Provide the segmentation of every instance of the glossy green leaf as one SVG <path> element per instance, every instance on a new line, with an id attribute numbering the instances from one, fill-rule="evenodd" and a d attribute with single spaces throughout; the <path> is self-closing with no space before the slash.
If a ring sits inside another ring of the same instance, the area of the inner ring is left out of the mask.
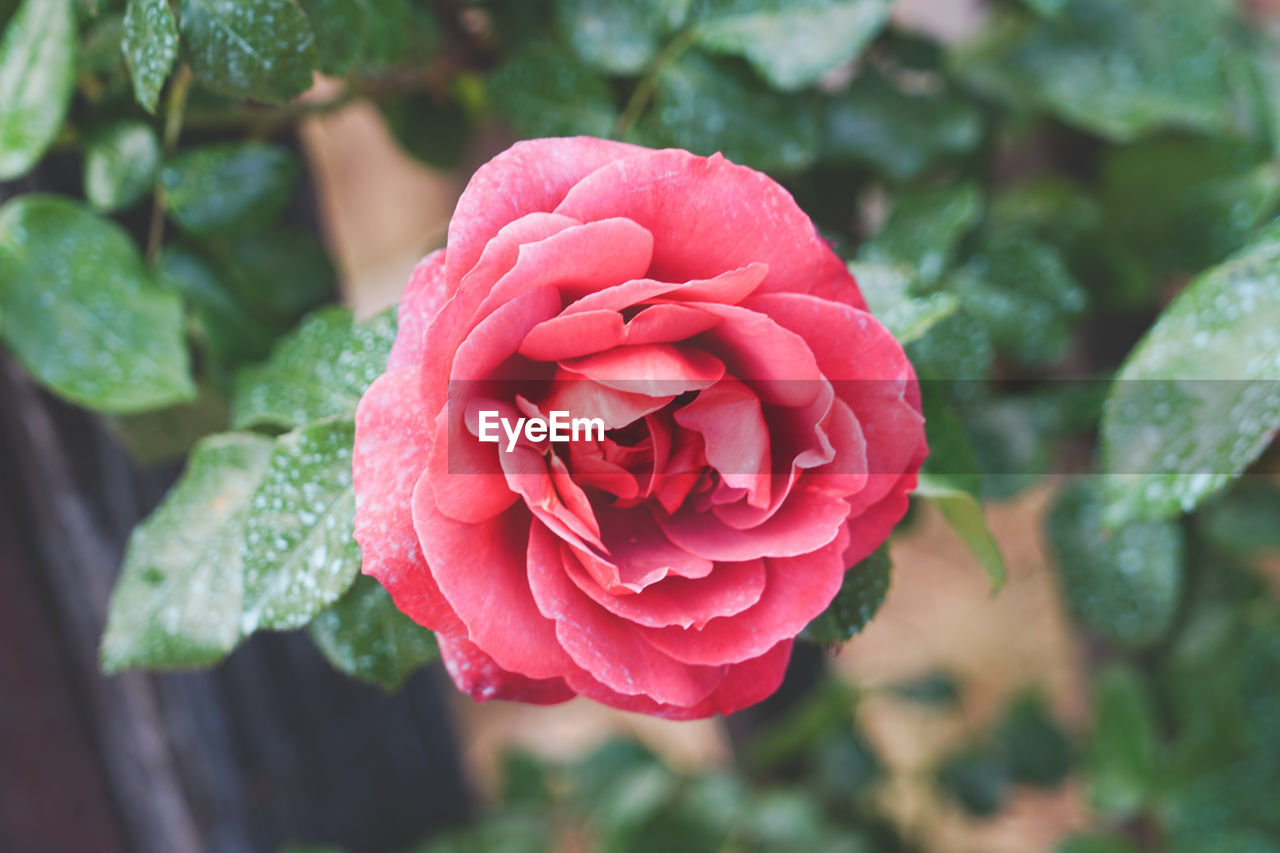
<path id="1" fill-rule="evenodd" d="M 828 646 L 843 644 L 863 629 L 872 619 L 883 603 L 888 591 L 892 566 L 886 545 L 881 547 L 846 572 L 840 589 L 826 610 L 810 622 L 800 636 L 811 642 Z"/>
<path id="2" fill-rule="evenodd" d="M 794 90 L 816 83 L 824 74 L 856 58 L 887 22 L 890 9 L 889 0 L 706 0 L 695 7 L 695 32 L 698 43 L 707 49 L 744 56 L 770 84 L 779 89 Z"/>
<path id="3" fill-rule="evenodd" d="M 150 126 L 142 122 L 122 121 L 109 126 L 90 140 L 85 152 L 84 193 L 91 205 L 102 211 L 111 211 L 130 206 L 152 188 L 160 157 L 159 141 Z"/>
<path id="4" fill-rule="evenodd" d="M 819 130 L 814 100 L 804 95 L 783 95 L 763 89 L 745 69 L 690 51 L 660 70 L 652 108 L 637 127 L 637 141 L 655 147 L 681 147 L 706 157 L 720 151 L 730 161 L 766 171 L 795 172 L 813 163 L 819 148 Z"/>
<path id="5" fill-rule="evenodd" d="M 0 181 L 17 177 L 29 171 L 42 156 L 62 126 L 73 90 L 76 58 L 75 23 L 70 0 L 25 0 L 5 28 L 0 43 Z"/>
<path id="6" fill-rule="evenodd" d="M 275 337 L 275 329 L 240 300 L 228 280 L 228 273 L 204 254 L 183 243 L 171 243 L 164 248 L 157 263 L 157 276 L 165 284 L 183 295 L 191 309 L 198 328 L 198 335 L 216 358 L 225 363 L 232 364 L 257 360 L 266 356 Z"/>
<path id="7" fill-rule="evenodd" d="M 953 483 L 949 478 L 936 477 L 921 473 L 918 486 L 913 494 L 934 504 L 978 561 L 988 578 L 993 592 L 1000 591 L 1006 579 L 1006 567 L 999 547 L 987 526 L 981 503 L 974 494 Z"/>
<path id="8" fill-rule="evenodd" d="M 970 182 L 900 193 L 893 197 L 893 207 L 889 217 L 874 238 L 860 249 L 860 257 L 868 261 L 904 265 L 913 271 L 917 288 L 926 288 L 941 277 L 953 262 L 960 240 L 975 227 L 982 215 L 983 204 L 980 190 Z"/>
<path id="9" fill-rule="evenodd" d="M 376 580 L 362 575 L 338 602 L 317 616 L 308 626 L 308 632 L 329 661 L 342 672 L 392 691 L 399 689 L 408 677 L 421 667 L 438 659 L 439 654 L 434 635 L 398 610 L 389 595 Z"/>
<path id="10" fill-rule="evenodd" d="M 1121 816 L 1132 814 L 1140 807 L 1155 785 L 1158 759 L 1155 725 L 1146 686 L 1137 671 L 1114 664 L 1101 672 L 1096 681 L 1094 704 L 1094 729 L 1088 753 L 1090 798 L 1094 807 L 1106 814 Z"/>
<path id="11" fill-rule="evenodd" d="M 692 0 L 588 0 L 556 0 L 556 10 L 560 26 L 572 48 L 584 62 L 607 74 L 630 75 L 639 73 L 656 55 L 664 35 L 681 25 Z"/>
<path id="12" fill-rule="evenodd" d="M 514 56 L 496 70 L 488 81 L 489 94 L 495 107 L 503 117 L 528 136 L 588 135 L 606 137 L 611 135 L 618 116 L 612 94 L 604 82 L 593 70 L 561 51 L 545 46 L 537 46 Z"/>
<path id="13" fill-rule="evenodd" d="M 1165 0 L 1161 2 L 1116 2 L 1112 0 L 1071 0 L 1058 16 L 1006 21 L 989 28 L 978 43 L 965 46 L 954 57 L 961 74 L 974 86 L 1003 99 L 1038 106 L 1073 124 L 1114 140 L 1127 141 L 1160 127 L 1175 126 L 1221 131 L 1231 124 L 1225 58 L 1230 48 L 1227 32 L 1232 23 L 1229 4 L 1212 0 Z"/>
<path id="14" fill-rule="evenodd" d="M 128 0 L 124 21 L 125 32 L 123 50 L 133 82 L 135 98 L 148 112 L 155 112 L 161 91 L 179 53 L 179 38 L 177 26 L 167 0 Z"/>
<path id="15" fill-rule="evenodd" d="M 369 13 L 360 0 L 299 0 L 299 4 L 305 12 L 314 35 L 317 49 L 319 69 L 329 75 L 344 75 L 362 54 L 366 44 Z"/>
<path id="16" fill-rule="evenodd" d="M 211 90 L 232 97 L 284 103 L 312 86 L 312 69 L 319 65 L 314 35 L 303 9 L 291 0 L 183 0 L 180 17 L 180 28 L 185 51 L 197 79 Z"/>
<path id="17" fill-rule="evenodd" d="M 289 151 L 277 146 L 254 142 L 216 144 L 184 152 L 165 164 L 160 174 L 169 213 L 180 226 L 193 233 L 204 235 L 257 228 L 274 220 L 290 199 L 299 174 L 298 162 Z"/>
<path id="18" fill-rule="evenodd" d="M 1239 475 L 1268 446 L 1280 425 L 1280 226 L 1276 224 L 1231 260 L 1200 275 L 1173 301 L 1125 360 L 1106 405 L 1101 430 L 1103 469 L 1117 475 L 1108 479 L 1108 517 L 1112 520 L 1169 518 L 1191 509 Z"/>
<path id="19" fill-rule="evenodd" d="M 233 425 L 237 428 L 270 426 L 288 429 L 334 415 L 354 416 L 356 405 L 367 388 L 384 370 L 396 334 L 396 324 L 393 312 L 386 312 L 366 323 L 354 325 L 350 311 L 344 308 L 324 308 L 305 319 L 298 329 L 278 343 L 267 362 L 242 369 L 236 379 L 233 400 Z"/>
<path id="20" fill-rule="evenodd" d="M 280 630 L 301 627 L 342 596 L 354 581 L 360 569 L 360 553 L 353 537 L 355 504 L 351 468 L 354 426 L 350 419 L 336 419 L 314 423 L 278 438 L 266 472 L 252 499 L 243 550 L 245 596 L 242 628 L 246 634 L 261 628 Z"/>
<path id="21" fill-rule="evenodd" d="M 0 338 L 33 376 L 68 400 L 103 412 L 132 413 L 157 408 L 195 396 L 183 331 L 182 305 L 176 295 L 157 287 L 130 237 L 116 224 L 65 198 L 26 194 L 0 207 Z"/>
<path id="22" fill-rule="evenodd" d="M 1110 530 L 1104 525 L 1103 506 L 1096 481 L 1082 480 L 1060 494 L 1048 519 L 1049 538 L 1057 558 L 1060 579 L 1069 607 L 1079 622 L 1110 640 L 1132 646 L 1146 646 L 1162 638 L 1169 631 L 1181 599 L 1185 576 L 1183 535 L 1180 526 L 1169 522 L 1141 522 Z"/>
<path id="23" fill-rule="evenodd" d="M 250 501 L 273 450 L 271 440 L 246 434 L 229 433 L 206 438 L 192 454 L 185 473 L 160 506 L 131 536 L 122 572 L 112 596 L 102 648 L 102 665 L 109 673 L 128 668 L 167 669 L 210 665 L 228 654 L 240 639 L 241 584 L 241 550 Z"/>
<path id="24" fill-rule="evenodd" d="M 847 90 L 837 95 L 825 106 L 823 160 L 836 163 L 868 163 L 890 179 L 901 182 L 915 179 L 939 162 L 950 160 L 973 151 L 981 140 L 983 129 L 982 118 L 976 104 L 946 91 L 906 92 L 899 90 L 880 74 L 868 70 L 861 73 Z"/>

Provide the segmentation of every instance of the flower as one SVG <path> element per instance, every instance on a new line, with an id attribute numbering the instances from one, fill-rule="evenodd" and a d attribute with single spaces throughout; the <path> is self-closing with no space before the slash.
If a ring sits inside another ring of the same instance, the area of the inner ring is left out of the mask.
<path id="1" fill-rule="evenodd" d="M 521 141 L 482 167 L 469 182 L 450 224 L 447 244 L 416 267 L 399 307 L 400 327 L 388 367 L 359 403 L 355 444 L 356 533 L 365 564 L 407 615 L 436 632 L 445 666 L 459 688 L 476 698 L 551 703 L 582 695 L 615 707 L 684 720 L 732 712 L 767 697 L 781 682 L 794 638 L 835 597 L 846 569 L 878 547 L 904 513 L 926 451 L 918 385 L 902 349 L 868 311 L 853 279 L 788 193 L 765 175 L 723 159 L 586 138 Z M 556 443 L 526 429 L 492 442 L 494 424 L 553 419 L 555 413 L 600 421 L 607 432 Z"/>

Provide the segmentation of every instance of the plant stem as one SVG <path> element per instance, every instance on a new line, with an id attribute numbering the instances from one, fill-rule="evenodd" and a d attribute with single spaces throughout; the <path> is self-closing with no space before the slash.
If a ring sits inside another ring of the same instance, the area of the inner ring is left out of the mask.
<path id="1" fill-rule="evenodd" d="M 627 135 L 649 104 L 655 91 L 661 71 L 693 44 L 693 32 L 689 28 L 677 34 L 655 57 L 638 82 L 615 125 L 615 137 L 622 138 Z"/>
<path id="2" fill-rule="evenodd" d="M 162 163 L 174 154 L 182 129 L 186 104 L 193 77 L 189 66 L 182 65 L 170 86 L 166 100 L 162 142 Z M 158 175 L 154 191 L 147 245 L 146 256 L 149 263 L 154 264 L 161 248 L 163 238 L 165 214 L 165 199 Z"/>

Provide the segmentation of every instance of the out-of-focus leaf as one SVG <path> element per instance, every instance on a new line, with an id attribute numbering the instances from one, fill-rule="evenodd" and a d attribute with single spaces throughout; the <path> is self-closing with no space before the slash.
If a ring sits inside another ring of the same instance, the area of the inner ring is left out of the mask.
<path id="1" fill-rule="evenodd" d="M 464 107 L 455 101 L 441 101 L 425 93 L 414 93 L 381 104 L 383 115 L 396 138 L 406 152 L 430 165 L 442 168 L 453 168 L 459 165 L 465 155 L 470 136 L 471 122 Z"/>
<path id="2" fill-rule="evenodd" d="M 196 396 L 183 331 L 181 302 L 176 295 L 157 287 L 131 239 L 119 226 L 66 198 L 25 194 L 0 207 L 0 338 L 33 376 L 68 400 L 103 412 L 133 413 L 157 408 Z"/>
<path id="3" fill-rule="evenodd" d="M 1131 814 L 1141 806 L 1151 792 L 1156 781 L 1158 755 L 1155 728 L 1146 687 L 1138 673 L 1130 669 L 1116 665 L 1102 671 L 1095 682 L 1094 728 L 1087 758 L 1091 799 L 1095 807 L 1107 814 L 1121 816 Z"/>
<path id="4" fill-rule="evenodd" d="M 916 289 L 926 288 L 939 279 L 953 261 L 958 243 L 976 225 L 982 214 L 982 197 L 977 187 L 969 182 L 944 187 L 905 192 L 895 195 L 891 214 L 873 240 L 863 246 L 860 255 L 866 260 L 905 265 L 916 272 Z"/>
<path id="5" fill-rule="evenodd" d="M 946 310 L 935 318 L 920 337 L 905 339 L 905 350 L 920 379 L 929 381 L 948 380 L 972 380 L 984 378 L 989 372 L 993 357 L 991 338 L 984 325 L 963 310 Z M 953 299 L 950 294 L 941 294 Z M 962 385 L 973 384 L 965 381 Z"/>
<path id="6" fill-rule="evenodd" d="M 1200 275 L 1175 299 L 1129 355 L 1119 373 L 1104 412 L 1101 430 L 1103 469 L 1118 476 L 1108 478 L 1108 520 L 1168 518 L 1189 510 L 1233 480 L 1269 445 L 1280 424 L 1280 227 L 1277 223 L 1231 260 Z"/>
<path id="7" fill-rule="evenodd" d="M 314 34 L 320 70 L 327 74 L 340 76 L 346 73 L 361 55 L 365 47 L 367 22 L 369 15 L 361 0 L 299 0 L 299 4 L 307 16 L 311 29 Z"/>
<path id="8" fill-rule="evenodd" d="M 205 666 L 224 658 L 240 639 L 241 587 L 241 550 L 249 502 L 271 456 L 271 440 L 250 435 L 233 433 L 213 436 L 203 441 L 191 456 L 185 474 L 156 511 L 134 531 L 127 550 L 122 575 L 113 593 L 101 652 L 103 668 L 110 672 L 133 667 L 159 669 Z"/>
<path id="9" fill-rule="evenodd" d="M 128 0 L 124 21 L 123 51 L 133 82 L 135 98 L 148 112 L 154 112 L 158 104 L 160 93 L 179 53 L 179 34 L 168 0 Z"/>
<path id="10" fill-rule="evenodd" d="M 1073 836 L 1058 847 L 1055 853 L 1141 853 L 1140 849 L 1125 839 L 1100 836 Z"/>
<path id="11" fill-rule="evenodd" d="M 942 670 L 927 673 L 919 677 L 892 685 L 890 691 L 896 697 L 929 707 L 950 708 L 958 706 L 960 700 L 961 686 L 958 680 L 952 673 Z"/>
<path id="12" fill-rule="evenodd" d="M 983 474 L 964 424 L 944 399 L 942 383 L 930 382 L 922 386 L 926 434 L 929 454 L 922 469 L 937 481 L 978 497 L 982 492 Z"/>
<path id="13" fill-rule="evenodd" d="M 961 74 L 975 86 L 994 96 L 1044 108 L 1066 121 L 1114 140 L 1127 141 L 1162 126 L 1181 126 L 1221 132 L 1230 126 L 1228 85 L 1224 67 L 1229 45 L 1226 33 L 1232 22 L 1229 4 L 1215 0 L 1170 0 L 1157 3 L 1121 3 L 1110 0 L 1071 0 L 1058 15 L 1036 19 L 1006 19 L 987 29 L 980 42 L 962 47 L 953 58 Z"/>
<path id="14" fill-rule="evenodd" d="M 393 313 L 387 312 L 364 324 L 354 325 L 348 308 L 323 308 L 304 320 L 297 330 L 279 342 L 267 363 L 244 368 L 237 377 L 233 399 L 233 426 L 240 428 L 269 426 L 284 428 L 303 426 L 312 421 L 336 415 L 354 416 L 356 405 L 366 389 L 384 370 L 395 337 L 396 325 Z"/>
<path id="15" fill-rule="evenodd" d="M 438 651 L 433 634 L 397 609 L 390 596 L 376 580 L 366 576 L 359 579 L 337 603 L 318 615 L 308 626 L 308 632 L 329 661 L 338 669 L 354 677 L 374 683 L 390 691 L 398 690 L 414 671 L 438 658 Z"/>
<path id="16" fill-rule="evenodd" d="M 938 783 L 942 790 L 958 803 L 967 813 L 980 818 L 991 817 L 1001 810 L 1005 803 L 1010 782 L 1009 771 L 1002 754 L 991 748 L 976 747 L 949 758 L 938 770 Z"/>
<path id="17" fill-rule="evenodd" d="M 996 731 L 997 741 L 1006 754 L 1011 778 L 1018 783 L 1044 788 L 1053 788 L 1065 780 L 1071 765 L 1071 744 L 1061 727 L 1054 719 L 1042 699 L 1034 694 L 1018 697 L 1010 706 Z"/>
<path id="18" fill-rule="evenodd" d="M 291 226 L 280 226 L 237 234 L 226 246 L 221 257 L 227 267 L 230 284 L 239 302 L 249 308 L 255 318 L 282 332 L 291 327 L 300 316 L 332 296 L 336 275 L 323 246 L 314 232 Z"/>
<path id="19" fill-rule="evenodd" d="M 971 152 L 982 139 L 982 119 L 977 107 L 971 102 L 947 92 L 906 93 L 897 89 L 881 75 L 868 70 L 858 76 L 848 89 L 831 100 L 825 108 L 823 160 L 838 163 L 869 163 L 893 181 L 914 180 L 936 163 Z"/>
<path id="20" fill-rule="evenodd" d="M 695 33 L 698 43 L 707 49 L 744 56 L 770 84 L 779 89 L 796 90 L 815 83 L 827 72 L 857 57 L 866 45 L 887 23 L 890 5 L 888 0 L 707 0 L 694 6 Z"/>
<path id="21" fill-rule="evenodd" d="M 690 51 L 660 70 L 653 107 L 637 127 L 637 141 L 656 147 L 681 147 L 706 157 L 719 151 L 731 161 L 766 171 L 795 172 L 815 161 L 819 144 L 819 130 L 814 100 L 802 94 L 787 96 L 763 90 L 745 69 Z"/>
<path id="22" fill-rule="evenodd" d="M 1181 527 L 1169 522 L 1135 523 L 1111 530 L 1103 525 L 1104 509 L 1097 484 L 1084 479 L 1063 491 L 1048 518 L 1049 538 L 1057 557 L 1060 579 L 1073 614 L 1084 625 L 1110 639 L 1131 646 L 1144 646 L 1163 638 L 1175 617 L 1184 584 L 1184 548 Z"/>
<path id="23" fill-rule="evenodd" d="M 198 80 L 213 91 L 232 97 L 284 103 L 304 91 L 312 85 L 312 71 L 319 64 L 314 35 L 303 9 L 291 0 L 183 0 L 180 17 L 180 29 L 187 57 Z"/>
<path id="24" fill-rule="evenodd" d="M 949 290 L 958 297 L 965 311 L 983 323 L 997 347 L 1024 363 L 1037 365 L 1051 363 L 1062 356 L 1070 342 L 1073 318 L 1084 310 L 1087 296 L 1071 275 L 1057 250 L 1024 234 L 1012 233 L 992 236 L 982 248 L 948 284 Z"/>
<path id="25" fill-rule="evenodd" d="M 438 50 L 442 37 L 431 3 L 406 0 L 357 0 L 364 10 L 366 37 L 364 55 L 360 63 L 362 69 L 375 72 L 405 61 L 422 64 Z M 509 5 L 499 17 L 504 19 L 517 11 Z M 523 8 L 527 4 L 521 3 L 518 7 Z"/>
<path id="26" fill-rule="evenodd" d="M 224 363 L 231 364 L 257 360 L 267 355 L 275 336 L 273 328 L 259 319 L 239 301 L 217 264 L 193 249 L 181 243 L 171 243 L 164 248 L 157 265 L 157 275 L 162 282 L 181 293 L 191 307 L 210 352 Z"/>
<path id="27" fill-rule="evenodd" d="M 558 0 L 555 5 L 559 22 L 572 48 L 584 62 L 608 74 L 627 75 L 637 74 L 654 58 L 660 46 L 662 37 L 680 26 L 689 10 L 690 0 Z"/>
<path id="28" fill-rule="evenodd" d="M 247 634 L 260 628 L 284 630 L 303 626 L 347 592 L 360 570 L 360 551 L 353 538 L 355 504 L 351 468 L 354 426 L 349 418 L 318 422 L 277 438 L 268 467 L 250 503 L 250 513 L 244 537 L 244 603 L 242 630 Z"/>
<path id="29" fill-rule="evenodd" d="M 189 454 L 200 439 L 226 428 L 229 421 L 229 407 L 225 397 L 208 386 L 201 386 L 196 400 L 136 415 L 112 417 L 109 422 L 112 433 L 124 445 L 132 459 L 142 465 L 150 465 L 179 459 Z"/>
<path id="30" fill-rule="evenodd" d="M 841 588 L 827 609 L 813 620 L 802 632 L 801 637 L 811 642 L 829 646 L 842 644 L 861 631 L 870 621 L 883 603 L 888 590 L 892 566 L 887 547 L 883 546 L 845 572 Z"/>
<path id="31" fill-rule="evenodd" d="M 1205 505 L 1197 517 L 1201 533 L 1216 547 L 1228 552 L 1249 555 L 1257 551 L 1280 549 L 1280 489 L 1275 481 L 1261 477 L 1245 477 L 1221 497 Z"/>
<path id="32" fill-rule="evenodd" d="M 928 500 L 935 505 L 979 562 L 987 576 L 994 593 L 1003 587 L 1006 577 L 1006 569 L 1002 554 L 987 526 L 981 503 L 975 495 L 953 484 L 947 479 L 921 474 L 914 495 Z"/>
<path id="33" fill-rule="evenodd" d="M 260 227 L 275 219 L 291 197 L 299 172 L 297 161 L 288 150 L 273 145 L 251 142 L 216 144 L 184 152 L 163 166 L 161 177 L 169 212 L 177 223 L 189 232 L 204 235 L 248 230 Z"/>
<path id="34" fill-rule="evenodd" d="M 160 157 L 159 143 L 152 128 L 143 122 L 122 121 L 109 126 L 91 140 L 85 152 L 84 193 L 91 205 L 102 211 L 110 211 L 130 206 L 151 189 Z"/>
<path id="35" fill-rule="evenodd" d="M 70 0 L 24 0 L 0 36 L 0 181 L 17 177 L 29 171 L 42 156 L 63 124 L 73 89 L 76 57 L 75 22 Z"/>
<path id="36" fill-rule="evenodd" d="M 582 134 L 603 137 L 610 136 L 618 116 L 612 94 L 602 79 L 588 67 L 562 51 L 546 46 L 536 46 L 509 59 L 488 79 L 489 94 L 496 109 L 521 131 L 530 136 L 558 136 Z"/>

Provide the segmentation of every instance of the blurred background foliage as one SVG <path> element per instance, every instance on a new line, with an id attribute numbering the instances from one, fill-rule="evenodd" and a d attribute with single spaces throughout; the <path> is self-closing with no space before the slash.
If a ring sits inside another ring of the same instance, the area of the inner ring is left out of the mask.
<path id="1" fill-rule="evenodd" d="M 1280 851 L 1280 609 L 1266 570 L 1280 548 L 1274 438 L 1280 418 L 1280 66 L 1275 19 L 1227 0 L 991 0 L 959 39 L 901 26 L 884 0 L 0 0 L 0 345 L 53 394 L 103 414 L 144 463 L 194 452 L 179 486 L 132 540 L 103 647 L 104 667 L 166 669 L 215 664 L 254 630 L 306 628 L 336 667 L 391 689 L 435 656 L 432 637 L 399 615 L 376 584 L 356 581 L 360 558 L 350 539 L 350 420 L 360 394 L 382 367 L 396 327 L 390 314 L 359 324 L 334 301 L 336 272 L 316 224 L 312 179 L 298 151 L 297 123 L 360 103 L 374 104 L 406 153 L 436 168 L 466 170 L 511 137 L 588 134 L 714 153 L 770 173 L 788 188 L 853 268 L 873 309 L 904 344 L 923 381 L 932 454 L 920 495 L 933 501 L 1000 586 L 1005 565 L 978 509 L 1070 472 L 1046 517 L 1060 590 L 1077 627 L 1093 710 L 1084 726 L 1065 727 L 1032 686 L 938 761 L 926 781 L 943 803 L 980 821 L 1000 814 L 1019 787 L 1052 788 L 1071 777 L 1087 791 L 1091 829 L 1061 842 L 1061 853 Z M 575 762 L 511 755 L 493 815 L 421 850 L 920 850 L 919 829 L 886 816 L 883 765 L 859 721 L 867 691 L 826 682 L 742 750 L 734 770 L 675 771 L 634 743 L 614 742 Z M 884 598 L 890 567 L 883 552 L 859 568 L 808 637 L 835 645 L 859 631 Z M 964 682 L 942 671 L 880 691 L 936 715 L 956 714 Z M 322 578 L 312 568 L 317 551 L 340 555 Z M 315 516 L 340 518 L 337 532 L 319 530 Z"/>

